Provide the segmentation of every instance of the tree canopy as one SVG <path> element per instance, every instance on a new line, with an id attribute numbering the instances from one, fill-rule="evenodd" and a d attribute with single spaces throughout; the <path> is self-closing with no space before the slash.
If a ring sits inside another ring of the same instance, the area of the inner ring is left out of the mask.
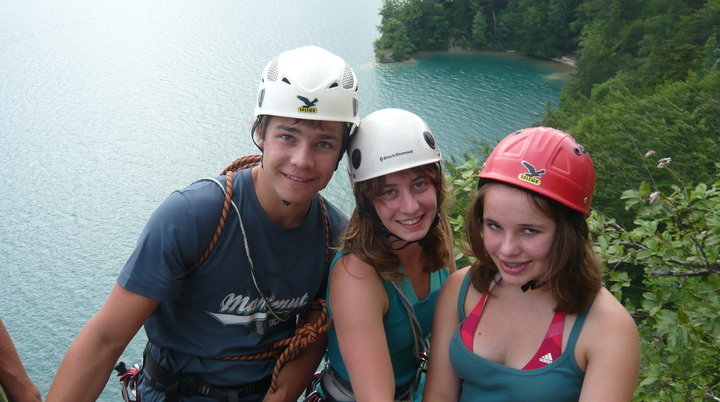
<path id="1" fill-rule="evenodd" d="M 539 58 L 575 54 L 577 69 L 570 83 L 562 90 L 558 108 L 549 107 L 537 124 L 554 127 L 572 134 L 590 153 L 596 165 L 597 182 L 590 224 L 596 241 L 595 250 L 607 267 L 606 284 L 632 314 L 640 329 L 643 352 L 642 369 L 634 401 L 720 401 L 720 220 L 720 14 L 720 0 L 386 0 L 382 9 L 381 37 L 374 44 L 379 60 L 404 60 L 417 51 L 451 49 L 514 50 Z M 476 175 L 493 144 L 484 144 L 480 151 L 461 162 L 449 161 L 447 170 L 457 201 L 450 214 L 455 236 L 458 265 L 468 262 L 462 251 L 465 209 L 476 188 Z"/>

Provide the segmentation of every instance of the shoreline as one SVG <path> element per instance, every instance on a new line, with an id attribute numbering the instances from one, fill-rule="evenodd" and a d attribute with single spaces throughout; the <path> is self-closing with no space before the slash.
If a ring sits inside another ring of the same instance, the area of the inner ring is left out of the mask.
<path id="1" fill-rule="evenodd" d="M 391 61 L 391 62 L 375 59 L 375 64 L 400 64 L 411 63 L 416 61 L 413 56 L 417 54 L 430 53 L 438 52 L 439 53 L 469 53 L 474 52 L 507 53 L 520 55 L 516 50 L 505 50 L 501 51 L 489 50 L 462 49 L 458 48 L 449 48 L 446 50 L 422 51 L 413 53 L 407 60 L 399 61 Z M 542 59 L 559 63 L 576 69 L 576 59 L 574 53 L 557 58 L 546 58 L 537 56 L 523 55 L 527 57 Z"/>
<path id="2" fill-rule="evenodd" d="M 574 55 L 567 55 L 557 59 L 559 58 L 551 58 L 551 60 L 576 68 L 576 59 Z"/>

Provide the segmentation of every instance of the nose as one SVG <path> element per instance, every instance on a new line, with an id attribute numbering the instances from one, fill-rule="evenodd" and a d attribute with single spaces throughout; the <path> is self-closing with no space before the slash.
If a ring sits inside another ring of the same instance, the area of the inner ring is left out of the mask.
<path id="1" fill-rule="evenodd" d="M 519 249 L 519 242 L 516 236 L 511 233 L 506 232 L 503 236 L 501 241 L 500 250 L 500 254 L 504 256 L 512 256 L 517 254 Z"/>
<path id="2" fill-rule="evenodd" d="M 400 212 L 405 213 L 414 213 L 417 209 L 419 204 L 415 197 L 413 193 L 409 191 L 402 191 L 400 195 L 401 196 L 400 201 Z"/>
<path id="3" fill-rule="evenodd" d="M 306 142 L 299 146 L 294 149 L 291 155 L 290 162 L 294 165 L 298 167 L 303 169 L 307 169 L 312 168 L 314 164 L 314 160 L 310 144 Z"/>

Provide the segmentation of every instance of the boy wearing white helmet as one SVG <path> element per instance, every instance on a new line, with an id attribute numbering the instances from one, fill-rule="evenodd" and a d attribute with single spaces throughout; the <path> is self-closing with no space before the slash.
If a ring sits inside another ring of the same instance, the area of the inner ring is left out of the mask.
<path id="1" fill-rule="evenodd" d="M 448 192 L 441 165 L 442 156 L 431 130 L 421 118 L 407 110 L 383 109 L 367 115 L 351 137 L 348 152 L 349 171 L 356 203 L 341 246 L 331 268 L 327 302 L 335 324 L 329 331 L 328 355 L 329 365 L 323 375 L 317 392 L 323 393 L 327 401 L 364 401 L 373 402 L 410 401 L 420 379 L 427 352 L 425 344 L 432 323 L 435 300 L 449 270 L 454 270 L 451 229 L 444 209 Z"/>
<path id="2" fill-rule="evenodd" d="M 358 123 L 358 84 L 352 69 L 339 57 L 317 47 L 304 47 L 279 54 L 264 70 L 258 93 L 252 137 L 262 154 L 259 166 L 216 178 L 201 180 L 169 196 L 152 215 L 105 305 L 85 326 L 67 352 L 48 395 L 47 401 L 95 401 L 106 384 L 109 372 L 130 340 L 143 324 L 149 340 L 138 382 L 138 396 L 144 401 L 296 401 L 310 380 L 323 355 L 326 341 L 322 336 L 272 378 L 277 355 L 271 355 L 275 344 L 294 335 L 299 314 L 312 323 L 321 313 L 310 308 L 314 300 L 325 295 L 327 247 L 344 228 L 348 217 L 317 194 L 327 185 L 342 156 L 351 127 Z"/>

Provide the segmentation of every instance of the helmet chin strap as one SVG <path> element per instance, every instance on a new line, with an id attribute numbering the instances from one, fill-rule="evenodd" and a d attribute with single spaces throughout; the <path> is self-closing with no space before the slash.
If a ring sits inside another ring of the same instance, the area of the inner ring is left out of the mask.
<path id="1" fill-rule="evenodd" d="M 396 239 L 391 242 L 389 248 L 394 251 L 399 251 L 404 249 L 410 245 L 417 242 L 420 247 L 424 247 L 429 241 L 431 232 L 434 227 L 438 224 L 439 220 L 439 214 L 436 215 L 428 231 L 424 237 L 418 240 L 412 241 L 406 241 L 398 236 L 389 231 L 385 226 L 380 223 L 381 227 L 381 234 L 386 237 L 395 237 Z M 406 243 L 398 248 L 394 247 L 395 243 L 401 241 Z"/>
<path id="2" fill-rule="evenodd" d="M 435 217 L 428 231 L 424 237 L 418 240 L 412 241 L 407 241 L 389 231 L 382 222 L 377 214 L 375 210 L 367 211 L 361 203 L 356 203 L 356 208 L 360 216 L 369 219 L 379 226 L 380 234 L 385 237 L 395 237 L 396 239 L 391 242 L 389 248 L 394 251 L 399 251 L 404 249 L 414 243 L 418 243 L 420 247 L 424 247 L 428 243 L 432 229 L 439 223 L 439 213 L 436 213 Z M 399 247 L 394 247 L 395 242 L 405 242 L 405 244 Z"/>
<path id="3" fill-rule="evenodd" d="M 547 283 L 545 282 L 537 283 L 537 280 L 531 280 L 529 281 L 523 285 L 521 287 L 522 292 L 525 293 L 528 289 L 533 290 L 535 290 L 545 285 Z"/>

